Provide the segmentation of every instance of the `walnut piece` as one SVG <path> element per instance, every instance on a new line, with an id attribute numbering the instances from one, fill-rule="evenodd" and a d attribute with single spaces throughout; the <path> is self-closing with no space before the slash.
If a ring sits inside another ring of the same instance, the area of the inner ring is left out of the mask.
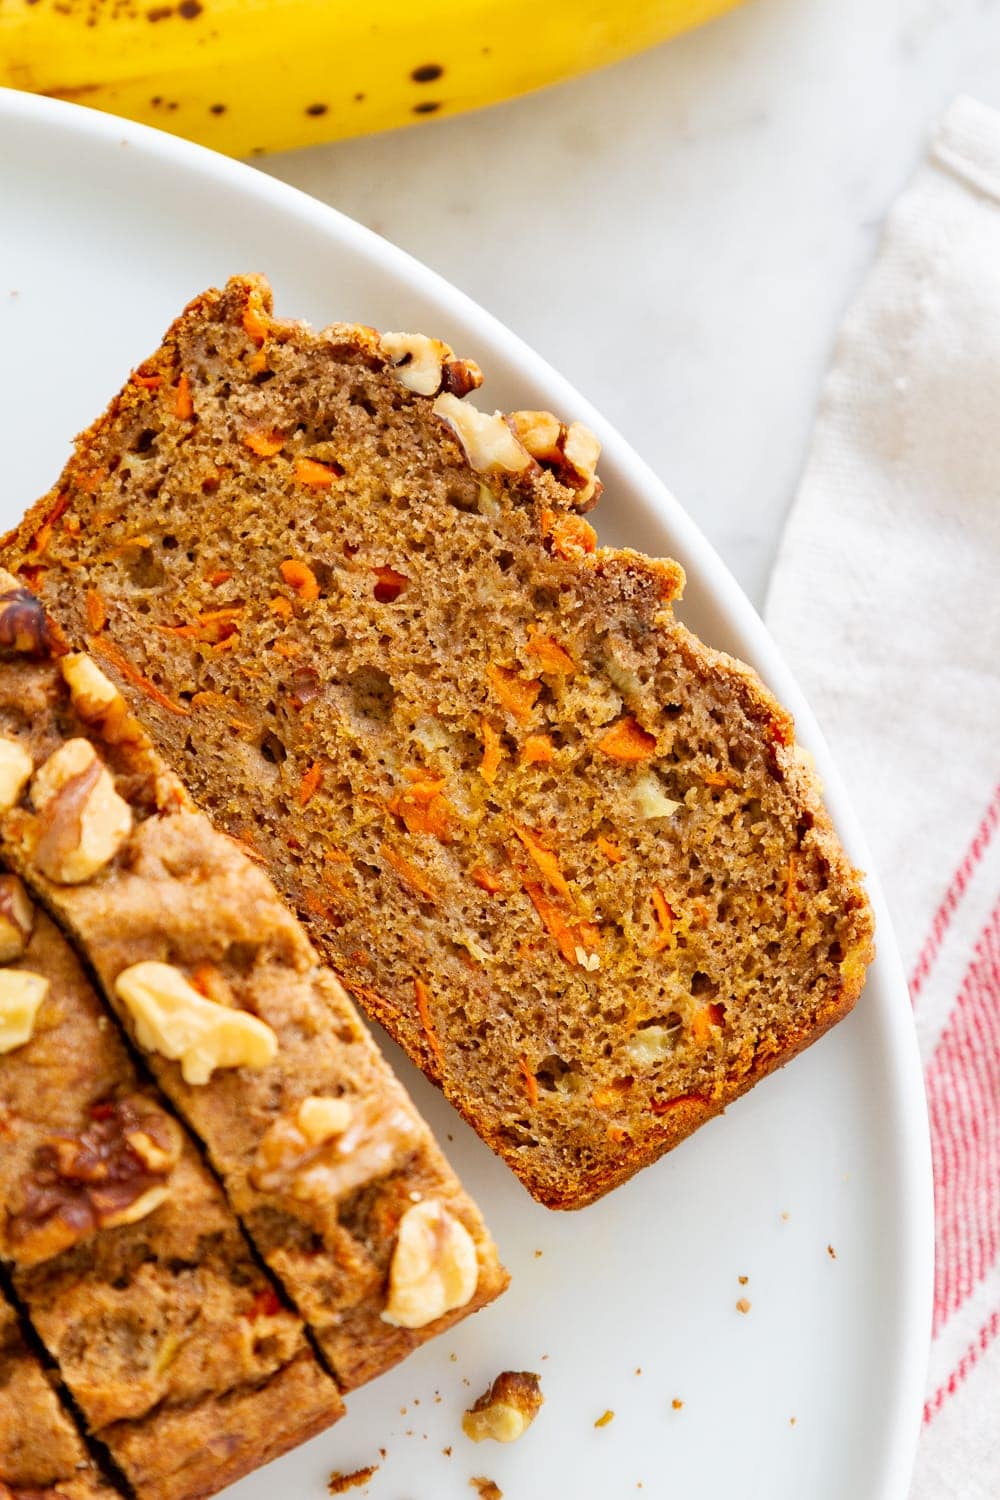
<path id="1" fill-rule="evenodd" d="M 0 647 L 6 647 L 20 653 L 42 655 L 47 653 L 52 647 L 51 634 L 42 604 L 27 588 L 15 586 L 0 593 Z"/>
<path id="2" fill-rule="evenodd" d="M 499 411 L 490 415 L 448 393 L 441 393 L 434 402 L 432 411 L 452 428 L 473 471 L 481 473 L 500 471 L 519 473 L 530 466 L 534 461 Z"/>
<path id="3" fill-rule="evenodd" d="M 132 811 L 115 790 L 113 779 L 90 742 L 79 737 L 63 743 L 35 773 L 31 786 L 31 797 L 39 816 L 34 858 L 40 871 L 57 884 L 78 884 L 89 880 L 114 858 L 132 831 Z"/>
<path id="4" fill-rule="evenodd" d="M 11 1220 L 11 1237 L 19 1246 L 19 1262 L 28 1264 L 46 1259 L 98 1230 L 133 1225 L 149 1215 L 168 1198 L 168 1178 L 181 1157 L 183 1139 L 179 1126 L 142 1095 L 96 1103 L 91 1109 L 91 1121 L 79 1134 L 53 1135 L 38 1148 L 32 1175 L 26 1184 L 21 1207 Z"/>
<path id="5" fill-rule="evenodd" d="M 142 739 L 142 730 L 130 712 L 123 696 L 92 658 L 84 653 L 71 653 L 61 659 L 60 667 L 74 707 L 84 721 L 98 729 L 104 739 L 113 744 L 129 741 L 133 742 Z"/>
<path id="6" fill-rule="evenodd" d="M 34 924 L 34 908 L 20 880 L 12 874 L 0 875 L 0 964 L 10 963 L 22 957 L 30 939 Z"/>
<path id="7" fill-rule="evenodd" d="M 381 1318 L 392 1325 L 411 1329 L 423 1327 L 453 1310 L 466 1305 L 474 1295 L 478 1281 L 478 1258 L 475 1244 L 468 1230 L 436 1200 L 426 1199 L 409 1208 L 400 1221 L 389 1274 L 389 1295 Z"/>
<path id="8" fill-rule="evenodd" d="M 487 1439 L 505 1443 L 517 1440 L 530 1426 L 544 1401 L 538 1375 L 530 1372 L 503 1371 L 496 1378 L 491 1386 L 463 1415 L 462 1426 L 466 1436 L 477 1443 Z"/>
<path id="9" fill-rule="evenodd" d="M 31 757 L 17 741 L 4 737 L 0 737 L 0 813 L 8 811 L 16 805 L 32 773 L 33 765 Z"/>
<path id="10" fill-rule="evenodd" d="M 49 990 L 49 981 L 42 976 L 29 971 L 17 969 L 0 969 L 0 1054 L 6 1053 L 26 1044 L 32 1036 L 38 1012 Z"/>
<path id="11" fill-rule="evenodd" d="M 584 424 L 576 421 L 567 427 L 549 412 L 525 410 L 512 413 L 508 420 L 518 438 L 530 455 L 552 471 L 562 484 L 577 491 L 575 505 L 578 510 L 588 509 L 600 495 L 600 483 L 595 473 L 601 449 L 598 439 Z"/>
<path id="12" fill-rule="evenodd" d="M 205 999 L 173 965 L 155 961 L 143 961 L 124 970 L 115 981 L 116 992 L 125 1004 L 135 1024 L 136 1039 L 141 1047 L 180 1062 L 183 1079 L 191 1085 L 206 1085 L 216 1068 L 246 1067 L 259 1070 L 271 1064 L 279 1049 L 274 1031 L 255 1015 Z"/>
<path id="13" fill-rule="evenodd" d="M 637 778 L 632 791 L 632 801 L 640 817 L 645 820 L 672 816 L 683 804 L 667 797 L 664 791 L 662 783 L 654 772 L 648 770 L 641 773 Z"/>
<path id="14" fill-rule="evenodd" d="M 374 1101 L 359 1098 L 323 1098 L 312 1095 L 301 1102 L 292 1114 L 279 1117 L 263 1136 L 249 1175 L 253 1185 L 264 1192 L 287 1192 L 300 1201 L 334 1202 L 366 1183 L 387 1174 L 412 1152 L 419 1140 L 419 1128 L 409 1112 L 398 1108 L 383 1109 Z"/>
<path id="15" fill-rule="evenodd" d="M 430 397 L 444 391 L 459 398 L 482 384 L 482 372 L 473 360 L 455 360 L 452 348 L 443 342 L 420 334 L 387 332 L 381 335 L 380 343 L 382 351 L 388 358 L 400 383 L 416 394 Z"/>

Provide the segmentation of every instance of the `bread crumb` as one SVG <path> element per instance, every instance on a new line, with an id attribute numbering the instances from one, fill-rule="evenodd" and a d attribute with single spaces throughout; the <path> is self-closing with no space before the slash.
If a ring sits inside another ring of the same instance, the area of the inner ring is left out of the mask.
<path id="1" fill-rule="evenodd" d="M 827 1248 L 827 1252 L 829 1256 L 832 1260 L 837 1260 L 837 1254 L 832 1244 L 828 1244 Z"/>
<path id="2" fill-rule="evenodd" d="M 751 1303 L 747 1298 L 743 1297 L 738 1300 L 736 1304 L 736 1308 L 741 1314 L 745 1314 L 749 1312 L 751 1308 Z"/>
<path id="3" fill-rule="evenodd" d="M 453 1453 L 453 1449 L 451 1445 L 449 1445 L 441 1450 L 443 1455 L 450 1458 Z"/>
<path id="4" fill-rule="evenodd" d="M 783 1211 L 780 1216 L 782 1222 L 788 1222 L 791 1217 L 790 1213 L 787 1211 Z"/>
<path id="5" fill-rule="evenodd" d="M 458 1356 L 456 1352 L 452 1352 L 449 1356 L 450 1362 L 457 1362 Z"/>
<path id="6" fill-rule="evenodd" d="M 749 1277 L 745 1275 L 741 1275 L 737 1278 L 740 1286 L 746 1286 L 748 1283 Z"/>
<path id="7" fill-rule="evenodd" d="M 541 1258 L 543 1255 L 543 1249 L 534 1249 L 534 1258 Z"/>
<path id="8" fill-rule="evenodd" d="M 637 1366 L 634 1372 L 636 1376 L 642 1376 L 642 1368 Z"/>
<path id="9" fill-rule="evenodd" d="M 470 1486 L 477 1489 L 481 1500 L 503 1500 L 503 1493 L 494 1481 L 484 1476 L 474 1476 L 469 1479 Z"/>
<path id="10" fill-rule="evenodd" d="M 342 1494 L 351 1489 L 367 1483 L 378 1470 L 379 1465 L 372 1464 L 348 1473 L 338 1472 L 331 1473 L 327 1482 L 327 1488 L 330 1495 L 334 1496 Z"/>
<path id="11" fill-rule="evenodd" d="M 607 1409 L 594 1423 L 595 1428 L 602 1428 L 610 1424 L 613 1420 L 615 1414 L 613 1410 Z"/>
<path id="12" fill-rule="evenodd" d="M 797 1425 L 797 1417 L 792 1415 L 789 1420 L 791 1426 Z"/>
<path id="13" fill-rule="evenodd" d="M 678 1411 L 682 1409 L 684 1405 L 683 1399 L 675 1398 L 672 1401 L 672 1410 Z"/>

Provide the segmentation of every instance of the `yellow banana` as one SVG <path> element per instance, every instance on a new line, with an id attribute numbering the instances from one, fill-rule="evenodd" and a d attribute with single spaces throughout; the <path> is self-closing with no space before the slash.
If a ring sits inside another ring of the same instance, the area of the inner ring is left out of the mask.
<path id="1" fill-rule="evenodd" d="M 4 0 L 0 5 L 0 84 L 75 101 L 166 129 L 233 155 L 245 156 L 411 124 L 495 102 L 629 55 L 733 7 L 740 0 Z"/>

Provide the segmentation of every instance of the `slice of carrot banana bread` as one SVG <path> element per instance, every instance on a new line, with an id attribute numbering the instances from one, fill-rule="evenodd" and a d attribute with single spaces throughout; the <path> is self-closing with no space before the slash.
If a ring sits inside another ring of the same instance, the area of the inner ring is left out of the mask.
<path id="1" fill-rule="evenodd" d="M 14 1309 L 0 1291 L 0 1500 L 115 1500 L 116 1492 L 97 1470 L 76 1425 L 60 1401 L 39 1359 L 32 1353 L 22 1335 Z"/>
<path id="2" fill-rule="evenodd" d="M 208 1495 L 329 1425 L 344 1411 L 336 1387 L 309 1349 L 300 1320 L 284 1308 L 255 1261 L 221 1190 L 157 1095 L 139 1080 L 121 1038 L 60 931 L 31 901 L 17 876 L 0 873 L 0 1252 L 21 1303 L 87 1422 L 141 1500 L 189 1500 Z M 0 755 L 0 779 L 6 794 L 23 770 L 7 741 Z"/>
<path id="3" fill-rule="evenodd" d="M 3 544 L 5 564 L 36 588 L 75 646 L 89 645 L 145 719 L 158 745 L 220 825 L 257 849 L 348 986 L 547 1205 L 579 1207 L 632 1174 L 826 1030 L 854 1005 L 872 954 L 872 917 L 858 876 L 838 843 L 786 714 L 748 668 L 698 642 L 671 613 L 684 578 L 678 565 L 601 547 L 582 513 L 597 499 L 596 441 L 540 411 L 488 416 L 463 398 L 482 376 L 436 340 L 338 324 L 322 331 L 274 319 L 265 282 L 241 277 L 195 300 L 78 446 L 60 481 Z"/>
<path id="4" fill-rule="evenodd" d="M 250 1236 L 309 1324 L 342 1388 L 356 1387 L 497 1295 L 508 1281 L 483 1223 L 331 971 L 320 967 L 304 932 L 263 873 L 197 810 L 129 714 L 121 695 L 87 655 L 5 651 L 0 645 L 0 756 L 19 754 L 30 773 L 17 797 L 0 797 L 0 846 L 85 952 L 111 1003 L 171 1100 L 203 1142 Z M 14 605 L 30 638 L 43 640 L 42 608 L 23 593 Z M 37 630 L 24 624 L 34 607 Z"/>

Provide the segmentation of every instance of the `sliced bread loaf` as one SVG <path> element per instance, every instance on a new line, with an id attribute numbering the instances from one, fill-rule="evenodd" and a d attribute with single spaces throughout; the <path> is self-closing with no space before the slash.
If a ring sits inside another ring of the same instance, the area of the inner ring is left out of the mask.
<path id="1" fill-rule="evenodd" d="M 240 277 L 194 301 L 79 444 L 60 481 L 2 544 L 5 565 L 34 587 L 75 646 L 89 645 L 144 719 L 157 743 L 217 822 L 259 854 L 345 982 L 545 1204 L 576 1208 L 623 1181 L 821 1034 L 854 1005 L 872 952 L 872 918 L 861 883 L 834 834 L 789 719 L 751 670 L 694 639 L 670 609 L 684 579 L 678 565 L 601 547 L 582 513 L 597 499 L 596 444 L 585 430 L 534 411 L 490 418 L 463 399 L 482 376 L 435 340 L 337 324 L 322 331 L 274 319 L 266 282 Z"/>

